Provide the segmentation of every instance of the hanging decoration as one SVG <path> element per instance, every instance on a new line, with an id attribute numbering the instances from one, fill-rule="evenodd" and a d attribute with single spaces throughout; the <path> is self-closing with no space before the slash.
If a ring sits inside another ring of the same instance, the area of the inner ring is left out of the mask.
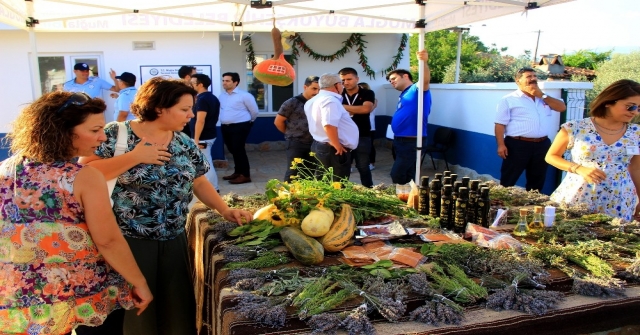
<path id="1" fill-rule="evenodd" d="M 361 64 L 365 73 L 369 78 L 374 79 L 376 72 L 369 66 L 367 56 L 365 55 L 366 43 L 369 43 L 363 39 L 364 34 L 354 33 L 349 36 L 346 40 L 342 42 L 342 48 L 329 55 L 320 54 L 316 52 L 304 42 L 300 34 L 294 33 L 289 38 L 291 43 L 292 53 L 290 62 L 294 65 L 300 55 L 300 50 L 304 51 L 310 57 L 317 61 L 332 62 L 345 56 L 347 52 L 354 48 L 359 55 L 359 59 L 358 63 Z M 388 72 L 395 70 L 398 66 L 403 57 L 403 51 L 407 48 L 408 34 L 403 34 L 395 56 L 392 57 L 393 61 L 390 66 L 380 71 L 384 77 Z M 246 46 L 247 60 L 254 67 L 256 63 L 254 50 L 251 37 L 248 36 L 243 39 Z"/>

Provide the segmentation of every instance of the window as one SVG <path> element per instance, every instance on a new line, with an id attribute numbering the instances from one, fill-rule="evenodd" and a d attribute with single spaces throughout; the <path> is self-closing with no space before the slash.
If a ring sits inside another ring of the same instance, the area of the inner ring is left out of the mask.
<path id="1" fill-rule="evenodd" d="M 99 76 L 102 60 L 101 55 L 63 55 L 43 55 L 38 57 L 38 64 L 39 68 L 42 92 L 43 94 L 62 89 L 65 82 L 74 78 L 73 68 L 76 63 L 87 63 L 91 71 L 91 76 Z"/>
<path id="2" fill-rule="evenodd" d="M 247 91 L 255 97 L 261 113 L 277 113 L 277 112 L 284 101 L 294 96 L 294 91 L 293 84 L 283 87 L 264 84 L 254 77 L 251 64 L 247 61 L 246 66 L 246 75 Z M 273 56 L 274 55 L 260 54 L 255 55 L 256 62 L 260 63 L 262 61 Z M 285 60 L 290 61 L 291 59 L 291 55 L 285 55 Z"/>

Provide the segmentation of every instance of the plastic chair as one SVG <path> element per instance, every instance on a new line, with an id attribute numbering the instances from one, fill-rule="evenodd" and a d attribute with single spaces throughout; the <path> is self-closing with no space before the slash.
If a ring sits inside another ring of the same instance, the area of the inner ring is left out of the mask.
<path id="1" fill-rule="evenodd" d="M 449 170 L 448 162 L 446 156 L 446 152 L 449 148 L 453 139 L 454 132 L 451 128 L 447 127 L 440 127 L 436 129 L 434 136 L 433 143 L 428 144 L 424 150 L 424 153 L 428 153 L 431 159 L 434 171 L 436 167 L 433 157 L 433 153 L 438 153 L 442 154 L 444 160 L 446 165 L 446 169 Z"/>

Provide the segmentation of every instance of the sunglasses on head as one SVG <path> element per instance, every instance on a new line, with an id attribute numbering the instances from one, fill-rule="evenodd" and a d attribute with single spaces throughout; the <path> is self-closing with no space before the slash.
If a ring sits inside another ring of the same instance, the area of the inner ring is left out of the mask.
<path id="1" fill-rule="evenodd" d="M 85 105 L 91 98 L 89 95 L 83 92 L 77 92 L 73 94 L 66 100 L 66 102 L 56 111 L 56 115 L 60 113 L 70 106 L 70 105 L 81 106 Z"/>

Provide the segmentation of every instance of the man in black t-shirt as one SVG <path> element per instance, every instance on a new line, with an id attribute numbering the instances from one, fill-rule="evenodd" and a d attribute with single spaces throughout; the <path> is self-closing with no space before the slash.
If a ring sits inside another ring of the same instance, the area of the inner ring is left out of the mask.
<path id="1" fill-rule="evenodd" d="M 355 159 L 356 165 L 360 175 L 362 185 L 369 188 L 373 186 L 372 176 L 370 168 L 370 154 L 372 146 L 370 137 L 371 127 L 369 115 L 374 110 L 375 97 L 375 93 L 371 90 L 358 87 L 359 78 L 355 69 L 347 67 L 340 70 L 339 74 L 345 88 L 342 94 L 344 107 L 352 116 L 353 120 L 357 126 L 360 134 L 358 145 L 352 154 Z"/>
<path id="2" fill-rule="evenodd" d="M 209 170 L 206 174 L 207 178 L 215 188 L 219 193 L 218 179 L 213 164 L 211 150 L 216 139 L 217 131 L 216 127 L 220 112 L 220 103 L 217 97 L 211 93 L 208 89 L 211 84 L 211 80 L 209 76 L 202 74 L 192 74 L 190 80 L 191 84 L 198 93 L 193 108 L 194 117 L 190 121 L 189 127 L 194 140 L 198 145 L 205 156 L 210 166 Z"/>
<path id="3" fill-rule="evenodd" d="M 293 175 L 296 175 L 296 171 L 290 168 L 295 158 L 301 158 L 309 162 L 315 162 L 310 158 L 311 147 L 313 139 L 309 131 L 309 124 L 304 109 L 305 102 L 319 93 L 319 76 L 311 76 L 306 78 L 303 87 L 303 93 L 287 100 L 282 104 L 274 121 L 274 124 L 278 130 L 285 134 L 285 138 L 287 142 L 286 150 L 288 163 L 284 181 L 290 182 Z"/>

